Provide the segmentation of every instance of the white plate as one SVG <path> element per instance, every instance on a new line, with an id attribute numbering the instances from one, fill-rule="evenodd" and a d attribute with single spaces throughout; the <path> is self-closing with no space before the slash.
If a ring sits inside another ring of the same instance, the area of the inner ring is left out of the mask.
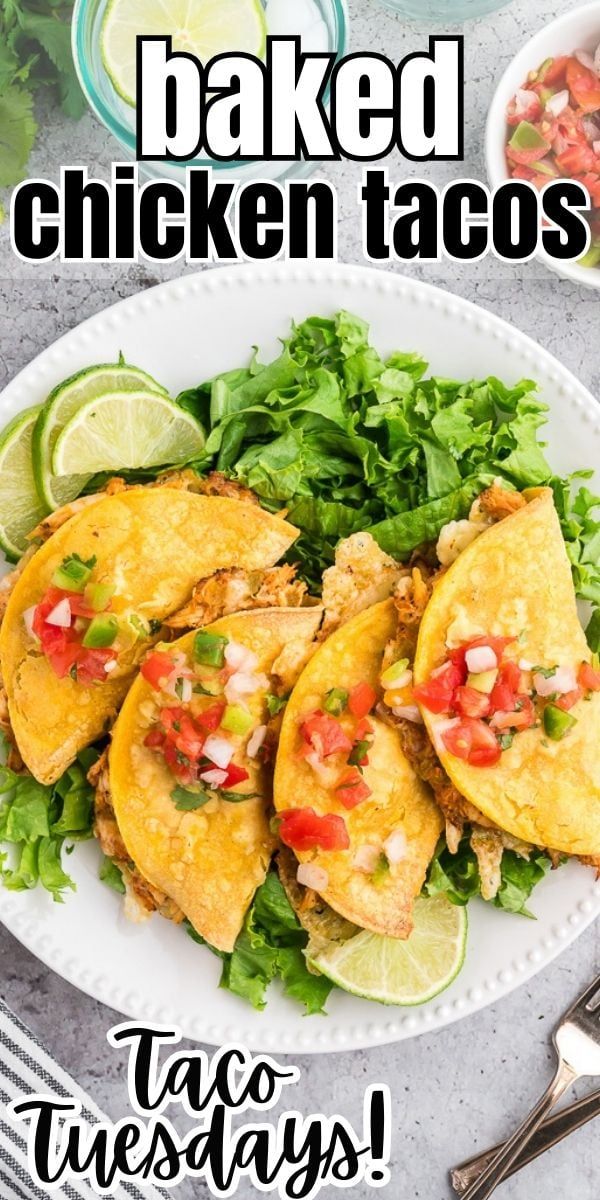
<path id="1" fill-rule="evenodd" d="M 469 303 L 421 283 L 375 270 L 340 266 L 292 268 L 280 265 L 213 270 L 166 284 L 122 302 L 82 324 L 42 354 L 11 383 L 0 398 L 0 422 L 26 406 L 43 399 L 52 386 L 77 369 L 94 362 L 115 360 L 120 350 L 175 392 L 247 360 L 251 344 L 258 344 L 263 354 L 276 353 L 278 336 L 286 336 L 291 318 L 331 314 L 343 306 L 370 320 L 375 344 L 385 353 L 397 348 L 424 352 L 434 372 L 462 379 L 495 374 L 510 382 L 525 376 L 539 380 L 545 401 L 551 406 L 548 434 L 550 459 L 560 473 L 598 462 L 600 415 L 594 399 L 554 358 L 514 328 Z M 537 923 L 496 911 L 480 902 L 470 906 L 469 946 L 464 970 L 446 994 L 420 1009 L 383 1008 L 338 992 L 328 1001 L 329 1018 L 301 1016 L 299 1008 L 272 988 L 267 1010 L 259 1014 L 227 992 L 218 990 L 219 964 L 209 951 L 196 946 L 183 932 L 157 917 L 140 927 L 129 924 L 122 915 L 120 899 L 97 880 L 98 849 L 91 843 L 77 848 L 69 862 L 79 890 L 58 906 L 40 891 L 16 895 L 0 890 L 0 915 L 8 928 L 43 962 L 90 995 L 135 1019 L 177 1023 L 186 1035 L 215 1045 L 234 1039 L 255 1049 L 303 1053 L 365 1047 L 406 1038 L 447 1024 L 504 995 L 548 963 L 588 925 L 600 911 L 600 888 L 591 872 L 572 863 L 546 879 L 533 894 Z"/>

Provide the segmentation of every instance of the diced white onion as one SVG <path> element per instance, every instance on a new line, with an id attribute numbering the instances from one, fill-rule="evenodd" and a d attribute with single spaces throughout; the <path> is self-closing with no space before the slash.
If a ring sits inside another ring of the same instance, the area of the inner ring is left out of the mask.
<path id="1" fill-rule="evenodd" d="M 527 89 L 518 88 L 515 94 L 515 115 L 521 115 L 530 109 L 536 95 L 535 93 Z"/>
<path id="2" fill-rule="evenodd" d="M 435 723 L 432 728 L 432 735 L 435 748 L 438 754 L 442 754 L 447 752 L 446 747 L 443 741 L 443 734 L 453 728 L 460 724 L 460 718 L 449 718 L 451 719 L 442 720 Z"/>
<path id="3" fill-rule="evenodd" d="M 201 780 L 211 787 L 218 788 L 223 786 L 227 779 L 227 773 L 225 770 L 215 769 L 205 771 L 201 775 Z"/>
<path id="4" fill-rule="evenodd" d="M 358 848 L 353 860 L 353 866 L 355 869 L 370 875 L 373 873 L 378 863 L 381 851 L 377 846 L 370 844 L 364 844 Z"/>
<path id="5" fill-rule="evenodd" d="M 413 674 L 412 670 L 406 669 L 398 678 L 393 681 L 393 684 L 389 685 L 389 690 L 393 692 L 401 690 L 411 685 L 413 680 Z"/>
<path id="6" fill-rule="evenodd" d="M 30 637 L 35 638 L 36 636 L 33 627 L 33 621 L 37 606 L 34 605 L 23 612 L 23 619 L 27 633 Z"/>
<path id="7" fill-rule="evenodd" d="M 204 744 L 203 751 L 204 756 L 217 767 L 224 769 L 228 768 L 233 756 L 234 748 L 232 744 L 224 738 L 214 735 L 210 735 L 206 740 Z"/>
<path id="8" fill-rule="evenodd" d="M 327 871 L 320 867 L 314 864 L 309 863 L 299 865 L 297 872 L 297 879 L 298 883 L 319 892 L 326 890 L 329 883 L 329 877 Z"/>
<path id="9" fill-rule="evenodd" d="M 337 769 L 328 766 L 321 760 L 316 752 L 312 751 L 306 755 L 304 760 L 313 770 L 319 782 L 324 788 L 329 789 L 335 787 L 339 773 Z"/>
<path id="10" fill-rule="evenodd" d="M 394 865 L 406 858 L 408 850 L 408 844 L 404 830 L 398 829 L 391 834 L 384 843 L 383 849 L 390 864 Z"/>
<path id="11" fill-rule="evenodd" d="M 600 74 L 600 43 L 595 51 L 594 58 L 594 69 L 596 73 Z"/>
<path id="12" fill-rule="evenodd" d="M 240 671 L 235 673 L 227 680 L 224 690 L 227 702 L 231 705 L 235 705 L 246 696 L 254 694 L 261 687 L 261 677 Z"/>
<path id="13" fill-rule="evenodd" d="M 533 680 L 535 689 L 540 696 L 545 697 L 554 694 L 565 694 L 577 688 L 577 681 L 575 673 L 573 669 L 569 667 L 558 667 L 552 676 L 546 678 L 539 673 L 534 674 Z"/>
<path id="14" fill-rule="evenodd" d="M 595 69 L 595 59 L 589 51 L 581 50 L 576 50 L 574 53 L 574 57 L 583 65 L 587 68 L 594 71 Z"/>
<path id="15" fill-rule="evenodd" d="M 532 671 L 534 664 L 528 660 L 523 658 L 519 660 L 518 665 L 520 670 L 524 672 Z"/>
<path id="16" fill-rule="evenodd" d="M 180 697 L 182 703 L 188 703 L 192 700 L 193 690 L 191 679 L 187 678 L 181 678 Z"/>
<path id="17" fill-rule="evenodd" d="M 556 117 L 566 108 L 569 103 L 569 91 L 564 89 L 549 98 L 545 106 L 547 112 Z"/>
<path id="18" fill-rule="evenodd" d="M 398 717 L 417 724 L 423 724 L 423 719 L 419 709 L 416 705 L 409 705 L 405 706 L 394 706 L 392 709 L 392 713 Z"/>
<path id="19" fill-rule="evenodd" d="M 253 732 L 248 742 L 246 751 L 249 758 L 253 759 L 257 756 L 265 740 L 267 733 L 267 725 L 259 725 Z"/>
<path id="20" fill-rule="evenodd" d="M 48 624 L 62 628 L 70 628 L 72 617 L 69 599 L 65 597 L 54 607 L 45 619 Z"/>
<path id="21" fill-rule="evenodd" d="M 225 661 L 232 671 L 242 671 L 249 674 L 255 671 L 258 664 L 258 657 L 254 653 L 244 646 L 236 642 L 230 641 L 225 648 L 224 653 Z"/>
<path id="22" fill-rule="evenodd" d="M 110 659 L 104 666 L 104 670 L 106 674 L 110 674 L 117 668 L 118 664 L 116 659 Z"/>
<path id="23" fill-rule="evenodd" d="M 498 662 L 497 655 L 491 647 L 487 646 L 482 646 L 468 650 L 465 657 L 468 670 L 470 674 L 478 674 L 493 670 L 498 667 Z"/>

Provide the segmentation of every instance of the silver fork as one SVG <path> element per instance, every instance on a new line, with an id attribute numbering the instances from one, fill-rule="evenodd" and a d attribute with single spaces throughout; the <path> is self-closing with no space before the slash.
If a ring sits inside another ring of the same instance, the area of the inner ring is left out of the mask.
<path id="1" fill-rule="evenodd" d="M 575 1081 L 584 1076 L 600 1076 L 600 977 L 599 975 L 564 1016 L 554 1033 L 553 1039 L 558 1058 L 558 1066 L 553 1080 L 538 1103 L 515 1133 L 499 1150 L 472 1185 L 463 1193 L 462 1200 L 486 1200 L 494 1191 L 557 1102 Z"/>

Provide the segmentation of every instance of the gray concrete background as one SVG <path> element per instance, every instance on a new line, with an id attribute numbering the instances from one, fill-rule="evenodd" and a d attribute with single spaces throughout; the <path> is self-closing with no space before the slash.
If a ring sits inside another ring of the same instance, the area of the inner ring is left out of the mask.
<path id="1" fill-rule="evenodd" d="M 369 1082 L 388 1082 L 394 1097 L 392 1182 L 382 1195 L 397 1200 L 442 1200 L 450 1195 L 447 1168 L 509 1132 L 548 1081 L 553 1057 L 548 1038 L 555 1020 L 600 964 L 600 940 L 598 924 L 532 982 L 480 1014 L 439 1033 L 392 1047 L 297 1061 L 304 1075 L 292 1102 L 302 1111 L 340 1112 L 360 1124 L 363 1091 Z M 64 331 L 118 299 L 179 273 L 181 269 L 57 266 L 32 268 L 16 261 L 9 249 L 6 224 L 0 232 L 0 386 Z M 593 391 L 600 393 L 600 340 L 598 336 L 599 295 L 561 282 L 536 264 L 512 269 L 490 259 L 462 269 L 453 264 L 418 267 L 409 272 L 473 300 L 515 324 L 557 355 Z M 0 932 L 1 989 L 3 996 L 106 1111 L 117 1118 L 127 1111 L 123 1056 L 108 1048 L 104 1036 L 117 1015 L 71 988 L 26 952 L 5 930 Z M 483 178 L 482 138 L 486 111 L 495 79 L 526 37 L 556 15 L 573 7 L 572 0 L 516 0 L 502 12 L 465 26 L 467 71 L 465 175 Z M 597 1128 L 589 1126 L 503 1187 L 506 1200 L 529 1200 L 534 1190 L 552 1199 L 574 1194 L 580 1200 L 596 1200 L 600 1187 Z M 87 163 L 92 171 L 107 175 L 115 147 L 91 115 L 76 126 L 52 110 L 41 114 L 41 132 L 29 174 L 55 178 L 61 163 Z M 396 59 L 421 46 L 428 27 L 410 26 L 383 10 L 375 0 L 350 0 L 354 48 L 377 49 Z M 326 172 L 340 189 L 340 258 L 360 263 L 360 233 L 355 211 L 356 165 L 340 163 Z M 454 164 L 432 164 L 422 173 L 441 184 L 457 174 Z M 198 1184 L 176 1189 L 178 1200 L 207 1194 Z M 392 180 L 412 173 L 397 157 L 389 164 Z M 372 1193 L 366 1188 L 352 1191 L 361 1200 Z M 245 1200 L 252 1190 L 242 1188 L 238 1194 Z"/>

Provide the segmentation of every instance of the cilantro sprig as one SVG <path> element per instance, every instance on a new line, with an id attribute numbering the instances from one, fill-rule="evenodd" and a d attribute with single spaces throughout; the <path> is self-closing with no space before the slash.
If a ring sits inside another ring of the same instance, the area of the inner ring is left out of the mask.
<path id="1" fill-rule="evenodd" d="M 34 98 L 40 89 L 53 88 L 63 109 L 67 115 L 77 119 L 83 115 L 85 103 L 75 72 L 71 50 L 71 20 L 73 5 L 66 0 L 0 0 L 0 187 L 10 187 L 24 177 L 38 129 L 34 113 Z"/>

